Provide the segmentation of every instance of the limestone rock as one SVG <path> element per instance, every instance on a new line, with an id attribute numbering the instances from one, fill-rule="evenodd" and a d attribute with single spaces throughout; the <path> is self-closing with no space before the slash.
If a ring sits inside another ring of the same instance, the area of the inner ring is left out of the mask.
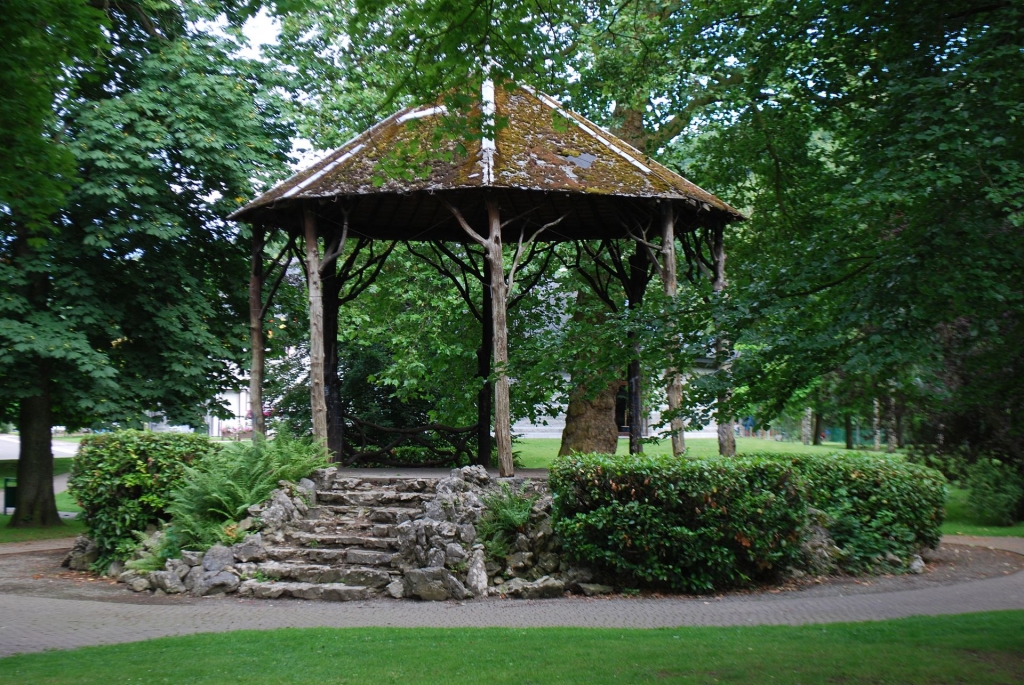
<path id="1" fill-rule="evenodd" d="M 207 572 L 219 572 L 234 563 L 234 554 L 230 548 L 218 544 L 210 548 L 203 557 L 202 566 L 203 570 Z"/>
<path id="2" fill-rule="evenodd" d="M 226 594 L 237 590 L 240 584 L 239 578 L 234 574 L 227 571 L 205 571 L 195 580 L 191 591 L 193 596 L 200 597 L 218 594 Z"/>
<path id="3" fill-rule="evenodd" d="M 560 597 L 564 594 L 565 586 L 563 582 L 546 576 L 544 576 L 535 581 L 531 582 L 517 577 L 503 586 L 502 593 L 525 599 L 536 599 Z"/>
<path id="4" fill-rule="evenodd" d="M 163 591 L 168 594 L 177 594 L 187 591 L 184 585 L 176 570 L 165 570 L 163 571 L 154 571 L 149 574 L 149 582 L 155 589 Z"/>
<path id="5" fill-rule="evenodd" d="M 920 555 L 914 555 L 911 560 L 909 567 L 909 571 L 914 574 L 923 574 L 925 571 L 925 563 Z"/>
<path id="6" fill-rule="evenodd" d="M 479 596 L 483 596 L 487 593 L 488 577 L 484 560 L 483 550 L 474 550 L 470 559 L 467 573 L 466 586 L 468 590 Z"/>
<path id="7" fill-rule="evenodd" d="M 171 572 L 178 576 L 179 579 L 183 579 L 190 572 L 191 567 L 179 559 L 169 559 L 165 561 L 165 571 Z"/>
<path id="8" fill-rule="evenodd" d="M 117 578 L 124 572 L 125 569 L 123 561 L 115 560 L 109 566 L 106 574 L 108 577 Z"/>
<path id="9" fill-rule="evenodd" d="M 427 554 L 427 566 L 431 568 L 439 567 L 443 567 L 445 563 L 445 552 L 437 548 L 431 548 Z"/>
<path id="10" fill-rule="evenodd" d="M 180 558 L 181 558 L 182 562 L 191 567 L 201 565 L 203 556 L 202 552 L 191 550 L 182 550 Z"/>
<path id="11" fill-rule="evenodd" d="M 521 572 L 532 566 L 533 554 L 527 551 L 517 551 L 508 558 L 508 568 L 513 572 Z"/>
<path id="12" fill-rule="evenodd" d="M 240 562 L 250 562 L 261 561 L 266 558 L 266 551 L 263 546 L 262 541 L 262 537 L 260 533 L 254 533 L 246 536 L 243 541 L 232 546 L 232 551 L 234 559 Z"/>
<path id="13" fill-rule="evenodd" d="M 190 567 L 190 571 L 183 579 L 183 583 L 187 590 L 192 591 L 197 580 L 202 577 L 204 572 L 201 565 Z"/>
<path id="14" fill-rule="evenodd" d="M 126 582 L 128 587 L 128 588 L 134 592 L 140 592 L 151 589 L 149 579 L 143 576 L 137 575 Z"/>
<path id="15" fill-rule="evenodd" d="M 404 597 L 404 585 L 402 581 L 396 580 L 387 585 L 386 590 L 388 595 L 395 599 L 400 599 Z"/>
<path id="16" fill-rule="evenodd" d="M 610 594 L 614 592 L 614 588 L 611 586 L 601 584 L 583 583 L 579 583 L 578 586 L 583 594 L 587 596 L 592 596 Z"/>
<path id="17" fill-rule="evenodd" d="M 474 595 L 464 587 L 460 581 L 444 568 L 411 569 L 403 576 L 403 584 L 404 596 L 418 598 L 431 601 L 441 601 L 449 598 L 462 599 L 470 598 Z"/>
<path id="18" fill-rule="evenodd" d="M 80 535 L 76 539 L 72 549 L 62 562 L 62 565 L 76 571 L 87 571 L 90 567 L 98 558 L 98 548 L 95 542 L 91 539 L 84 535 Z"/>
<path id="19" fill-rule="evenodd" d="M 445 560 L 447 565 L 453 566 L 464 561 L 467 557 L 467 552 L 462 546 L 457 543 L 448 543 L 445 548 Z"/>

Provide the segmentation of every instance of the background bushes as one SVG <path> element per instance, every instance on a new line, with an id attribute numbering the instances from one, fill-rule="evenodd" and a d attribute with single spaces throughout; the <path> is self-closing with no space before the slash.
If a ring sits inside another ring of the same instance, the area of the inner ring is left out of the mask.
<path id="1" fill-rule="evenodd" d="M 1024 500 L 1024 480 L 1014 466 L 996 459 L 982 458 L 967 467 L 963 484 L 969 491 L 968 505 L 974 517 L 981 522 L 1001 526 L 1010 526 L 1021 517 Z"/>
<path id="2" fill-rule="evenodd" d="M 918 464 L 910 463 L 898 456 L 835 453 L 828 455 L 767 455 L 790 464 L 799 472 L 809 505 L 825 513 L 829 531 L 835 543 L 844 553 L 838 561 L 841 568 L 851 572 L 862 572 L 886 563 L 887 552 L 904 560 L 924 548 L 938 545 L 944 512 L 946 479 L 937 471 Z"/>
<path id="3" fill-rule="evenodd" d="M 558 458 L 552 465 L 549 482 L 554 493 L 555 529 L 572 555 L 605 570 L 650 584 L 667 586 L 677 590 L 703 592 L 772 577 L 785 567 L 798 562 L 807 506 L 794 468 L 783 460 L 763 458 L 684 460 L 667 456 L 614 456 L 590 454 Z"/>
<path id="4" fill-rule="evenodd" d="M 789 566 L 800 566 L 803 560 L 800 545 L 806 533 L 809 507 L 820 511 L 836 546 L 842 551 L 839 567 L 854 573 L 887 566 L 894 571 L 900 564 L 886 561 L 886 552 L 905 560 L 925 546 L 934 547 L 939 541 L 945 496 L 945 478 L 936 471 L 892 457 L 838 454 L 821 456 L 774 454 L 692 460 L 661 456 L 576 455 L 555 460 L 549 481 L 555 494 L 555 527 L 569 552 L 578 559 L 639 582 L 667 586 L 677 590 L 704 592 L 769 578 Z"/>
<path id="5" fill-rule="evenodd" d="M 179 483 L 187 465 L 218 450 L 205 436 L 176 433 L 155 433 L 131 430 L 84 437 L 72 467 L 69 489 L 82 508 L 81 516 L 100 550 L 97 566 L 103 566 L 113 559 L 126 557 L 137 544 L 133 531 L 141 531 L 164 516 L 172 489 Z"/>

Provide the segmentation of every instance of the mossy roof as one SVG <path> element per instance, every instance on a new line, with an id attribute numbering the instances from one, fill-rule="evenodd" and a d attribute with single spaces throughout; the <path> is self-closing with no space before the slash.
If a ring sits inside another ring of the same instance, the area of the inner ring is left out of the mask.
<path id="1" fill-rule="evenodd" d="M 301 171 L 230 215 L 233 220 L 272 220 L 304 200 L 335 201 L 362 201 L 363 218 L 368 218 L 366 207 L 390 206 L 396 198 L 441 194 L 473 200 L 480 190 L 501 194 L 521 212 L 539 198 L 551 198 L 561 207 L 591 207 L 577 221 L 565 223 L 561 239 L 605 236 L 607 231 L 585 236 L 587 222 L 599 221 L 612 197 L 645 201 L 669 200 L 694 214 L 713 215 L 726 222 L 744 218 L 735 209 L 578 114 L 568 111 L 559 102 L 526 86 L 509 85 L 488 90 L 485 83 L 483 96 L 484 106 L 492 102 L 497 125 L 494 140 L 439 135 L 446 127 L 447 110 L 438 104 L 403 109 L 355 137 L 307 169 Z M 432 228 L 447 218 L 437 212 L 437 202 L 419 200 L 390 218 L 418 227 L 414 233 L 421 238 L 439 238 Z M 398 237 L 396 229 L 364 230 L 371 237 Z M 430 217 L 412 216 L 430 211 Z"/>

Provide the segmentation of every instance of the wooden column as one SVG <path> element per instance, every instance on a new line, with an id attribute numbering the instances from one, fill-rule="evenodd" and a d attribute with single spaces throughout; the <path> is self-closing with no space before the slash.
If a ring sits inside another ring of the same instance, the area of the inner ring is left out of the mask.
<path id="1" fill-rule="evenodd" d="M 724 391 L 717 397 L 716 418 L 718 432 L 719 452 L 721 456 L 734 456 L 736 448 L 733 418 L 724 407 L 731 398 L 730 391 Z M 716 301 L 720 301 L 727 283 L 725 275 L 724 223 L 717 221 L 712 229 L 713 290 L 716 295 Z M 716 365 L 720 371 L 728 371 L 729 363 L 730 346 L 720 323 L 716 322 L 718 329 L 716 333 Z"/>
<path id="2" fill-rule="evenodd" d="M 634 356 L 628 365 L 629 439 L 629 453 L 634 454 L 643 454 L 643 420 L 644 414 L 642 392 L 642 371 L 638 333 L 631 329 L 627 335 Z M 628 309 L 634 312 L 640 312 L 648 280 L 647 272 L 649 260 L 645 248 L 640 242 L 634 241 L 634 252 L 629 258 L 629 274 L 627 290 Z"/>
<path id="3" fill-rule="evenodd" d="M 491 465 L 492 437 L 491 430 L 492 398 L 493 388 L 489 380 L 494 344 L 493 314 L 490 273 L 489 267 L 485 272 L 482 285 L 481 314 L 482 325 L 481 336 L 481 344 L 478 354 L 478 377 L 484 379 L 478 395 L 478 456 L 477 463 L 489 469 Z"/>
<path id="4" fill-rule="evenodd" d="M 258 223 L 253 225 L 251 273 L 249 287 L 249 320 L 251 353 L 250 376 L 250 410 L 252 418 L 253 440 L 256 441 L 265 436 L 265 424 L 263 414 L 262 389 L 265 363 L 265 345 L 262 310 L 263 306 L 264 264 L 263 254 L 266 234 L 265 227 Z"/>
<path id="5" fill-rule="evenodd" d="M 314 439 L 325 446 L 328 438 L 324 374 L 323 313 L 323 301 L 316 219 L 313 209 L 307 205 L 303 209 L 303 221 L 309 305 L 310 335 L 310 387 L 311 407 Z"/>
<path id="6" fill-rule="evenodd" d="M 498 454 L 499 472 L 502 477 L 510 477 L 515 474 L 512 460 L 509 381 L 506 368 L 508 360 L 507 329 L 507 312 L 506 308 L 507 288 L 505 281 L 500 216 L 497 202 L 493 200 L 486 200 L 489 235 L 485 245 L 487 255 L 491 286 L 493 325 L 493 353 L 494 365 L 498 372 L 494 389 L 494 409 L 495 439 Z"/>
<path id="7" fill-rule="evenodd" d="M 662 277 L 665 296 L 674 300 L 677 295 L 678 286 L 674 232 L 674 215 L 671 203 L 665 200 L 662 204 L 663 220 L 662 243 Z M 682 404 L 682 391 L 683 385 L 682 376 L 673 362 L 666 373 L 668 377 L 667 400 L 670 412 L 678 411 Z M 681 416 L 671 419 L 671 435 L 672 453 L 677 457 L 685 452 L 685 425 Z M 675 328 L 676 322 L 670 325 Z"/>

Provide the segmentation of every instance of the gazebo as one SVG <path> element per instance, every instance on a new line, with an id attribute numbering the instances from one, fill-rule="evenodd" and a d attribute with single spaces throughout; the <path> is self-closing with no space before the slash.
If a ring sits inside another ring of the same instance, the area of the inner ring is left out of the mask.
<path id="1" fill-rule="evenodd" d="M 716 290 L 724 286 L 723 228 L 730 222 L 744 219 L 735 209 L 559 103 L 525 85 L 498 85 L 485 79 L 470 117 L 484 133 L 472 136 L 450 133 L 453 116 L 441 103 L 403 109 L 361 133 L 311 167 L 295 175 L 230 215 L 255 227 L 251 323 L 262 330 L 262 242 L 266 229 L 278 229 L 303 242 L 310 308 L 311 348 L 310 379 L 314 437 L 329 440 L 324 378 L 324 346 L 323 273 L 333 266 L 347 241 L 474 242 L 484 249 L 487 266 L 483 309 L 490 310 L 494 369 L 494 433 L 501 476 L 512 475 L 507 343 L 506 303 L 524 247 L 535 241 L 631 240 L 661 268 L 667 293 L 675 295 L 676 237 L 682 242 L 688 260 L 714 280 Z M 255 367 L 262 369 L 263 343 L 253 345 L 255 386 L 262 380 Z M 262 416 L 262 399 L 257 387 L 253 395 L 253 421 Z M 512 266 L 506 269 L 503 253 L 505 244 L 514 246 Z M 639 369 L 630 369 L 630 384 L 639 383 Z M 489 455 L 490 426 L 480 425 L 479 432 L 487 437 Z M 633 390 L 631 402 L 639 406 L 639 384 Z"/>

